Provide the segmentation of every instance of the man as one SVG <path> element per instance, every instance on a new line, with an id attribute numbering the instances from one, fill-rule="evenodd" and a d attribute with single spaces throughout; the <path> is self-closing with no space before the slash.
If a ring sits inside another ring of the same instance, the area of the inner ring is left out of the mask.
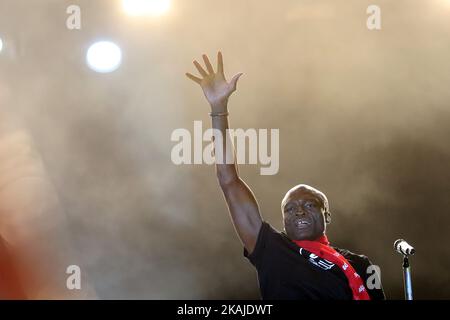
<path id="1" fill-rule="evenodd" d="M 216 173 L 228 206 L 232 221 L 239 237 L 244 246 L 244 255 L 256 267 L 262 299 L 351 299 L 358 300 L 385 299 L 379 276 L 367 257 L 354 254 L 347 250 L 331 247 L 325 234 L 327 225 L 332 220 L 327 198 L 321 191 L 306 185 L 298 185 L 289 190 L 282 201 L 281 208 L 284 221 L 284 232 L 276 231 L 268 222 L 262 220 L 258 204 L 251 190 L 239 176 L 232 148 L 225 148 L 232 141 L 228 131 L 228 99 L 236 89 L 237 82 L 242 73 L 235 75 L 229 83 L 225 80 L 222 55 L 219 51 L 216 73 L 207 56 L 203 55 L 206 71 L 197 61 L 193 62 L 201 76 L 200 78 L 186 72 L 186 76 L 200 85 L 211 107 L 212 128 L 221 133 L 219 140 L 215 134 L 214 144 L 216 157 Z M 231 160 L 226 162 L 224 158 Z"/>

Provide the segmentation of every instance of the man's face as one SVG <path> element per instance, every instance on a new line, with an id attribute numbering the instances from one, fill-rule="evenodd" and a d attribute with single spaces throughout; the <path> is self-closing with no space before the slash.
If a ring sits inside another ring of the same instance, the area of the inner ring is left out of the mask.
<path id="1" fill-rule="evenodd" d="M 284 221 L 285 233 L 293 240 L 314 240 L 325 234 L 326 218 L 325 210 L 320 199 L 310 191 L 301 188 L 296 190 L 289 192 L 283 205 L 282 210 Z"/>

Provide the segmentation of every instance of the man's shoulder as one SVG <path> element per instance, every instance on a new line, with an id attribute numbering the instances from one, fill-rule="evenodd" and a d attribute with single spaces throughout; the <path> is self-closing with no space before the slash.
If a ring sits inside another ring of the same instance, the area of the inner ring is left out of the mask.
<path id="1" fill-rule="evenodd" d="M 278 252 L 280 248 L 285 246 L 287 242 L 282 232 L 278 230 L 267 221 L 263 220 L 258 235 L 254 250 L 250 255 L 244 246 L 244 256 L 250 260 L 254 266 L 261 265 L 263 256 L 267 257 L 272 256 Z"/>
<path id="2" fill-rule="evenodd" d="M 272 237 L 276 238 L 278 240 L 282 243 L 288 244 L 289 245 L 293 245 L 293 243 L 284 230 L 280 231 L 269 223 L 268 222 L 264 222 L 262 223 L 266 223 L 266 227 L 268 232 L 272 234 Z"/>
<path id="3" fill-rule="evenodd" d="M 283 236 L 284 232 L 279 230 L 266 220 L 263 220 L 262 223 L 260 231 L 261 234 L 269 234 L 279 236 Z"/>
<path id="4" fill-rule="evenodd" d="M 281 231 L 280 231 L 276 228 L 269 222 L 267 220 L 263 220 L 262 223 L 266 228 L 269 228 L 274 231 L 278 233 L 281 233 Z"/>
<path id="5" fill-rule="evenodd" d="M 358 265 L 367 266 L 371 264 L 370 260 L 369 259 L 366 255 L 355 253 L 347 249 L 335 247 L 332 247 L 341 254 L 345 258 L 351 262 L 357 263 Z"/>
<path id="6" fill-rule="evenodd" d="M 373 273 L 373 264 L 371 261 L 366 255 L 360 254 L 355 253 L 347 249 L 338 248 L 334 247 L 334 249 L 340 253 L 353 267 L 358 274 L 363 278 L 366 279 L 367 277 Z"/>
<path id="7" fill-rule="evenodd" d="M 358 274 L 365 280 L 366 286 L 371 297 L 371 299 L 378 300 L 384 300 L 385 298 L 384 292 L 381 283 L 381 276 L 379 267 L 373 264 L 369 258 L 366 255 L 354 253 L 349 250 L 334 247 L 336 251 L 337 251 L 343 255 L 353 267 Z M 373 287 L 367 287 L 367 280 L 371 283 Z M 369 281 L 370 277 L 372 279 Z M 378 282 L 378 286 L 376 285 Z"/>

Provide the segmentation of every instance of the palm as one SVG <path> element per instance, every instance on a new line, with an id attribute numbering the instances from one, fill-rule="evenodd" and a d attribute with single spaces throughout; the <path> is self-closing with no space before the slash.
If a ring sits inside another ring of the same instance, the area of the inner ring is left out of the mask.
<path id="1" fill-rule="evenodd" d="M 217 72 L 215 73 L 207 56 L 203 54 L 203 58 L 206 66 L 206 72 L 197 61 L 193 62 L 199 72 L 203 78 L 199 78 L 189 73 L 186 74 L 189 78 L 197 83 L 201 86 L 206 97 L 209 103 L 213 106 L 226 102 L 231 94 L 236 90 L 237 81 L 242 74 L 242 73 L 235 75 L 229 83 L 225 79 L 223 68 L 223 60 L 222 55 L 219 51 L 218 56 Z"/>
<path id="2" fill-rule="evenodd" d="M 233 91 L 231 86 L 227 83 L 225 79 L 219 75 L 216 74 L 212 77 L 207 79 L 203 79 L 201 86 L 206 97 L 210 104 L 220 103 L 221 102 L 227 100 Z"/>

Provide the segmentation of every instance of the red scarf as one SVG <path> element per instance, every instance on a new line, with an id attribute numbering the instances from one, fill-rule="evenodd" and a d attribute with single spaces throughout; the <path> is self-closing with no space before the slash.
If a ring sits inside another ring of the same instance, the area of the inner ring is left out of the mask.
<path id="1" fill-rule="evenodd" d="M 323 259 L 327 260 L 337 265 L 343 272 L 347 278 L 350 287 L 352 291 L 353 296 L 353 300 L 370 300 L 370 297 L 365 287 L 361 278 L 350 264 L 345 258 L 329 245 L 329 241 L 325 235 L 324 235 L 314 241 L 302 240 L 291 240 L 295 243 L 300 247 L 318 256 Z"/>

